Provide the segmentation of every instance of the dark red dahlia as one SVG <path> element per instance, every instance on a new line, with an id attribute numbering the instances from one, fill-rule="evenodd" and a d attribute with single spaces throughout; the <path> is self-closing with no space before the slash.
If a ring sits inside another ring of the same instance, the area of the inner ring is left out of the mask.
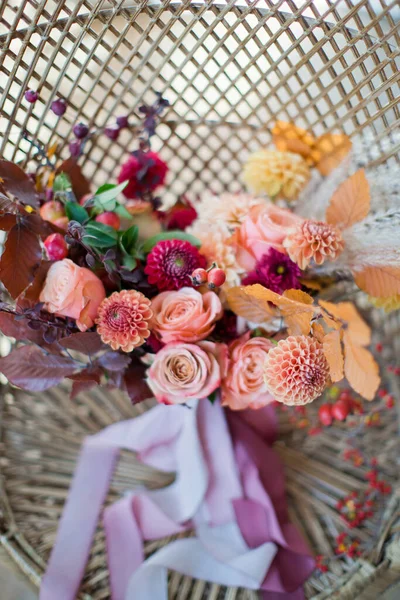
<path id="1" fill-rule="evenodd" d="M 245 285 L 260 284 L 273 291 L 280 294 L 289 289 L 299 289 L 301 286 L 299 279 L 301 276 L 301 271 L 297 265 L 286 255 L 271 247 L 268 252 L 257 262 L 254 271 L 250 272 L 241 282 Z"/>
<path id="2" fill-rule="evenodd" d="M 139 151 L 131 155 L 128 159 L 122 166 L 118 178 L 119 184 L 129 179 L 129 183 L 123 192 L 126 198 L 132 199 L 142 197 L 145 192 L 153 191 L 164 183 L 168 169 L 167 164 L 161 159 L 157 153 L 151 151 L 147 152 L 143 152 Z"/>
<path id="3" fill-rule="evenodd" d="M 157 243 L 148 256 L 145 270 L 149 283 L 155 285 L 160 291 L 171 290 L 176 290 L 186 286 L 192 286 L 190 275 L 198 267 L 206 268 L 206 260 L 193 245 L 186 241 L 176 240 L 165 240 Z"/>

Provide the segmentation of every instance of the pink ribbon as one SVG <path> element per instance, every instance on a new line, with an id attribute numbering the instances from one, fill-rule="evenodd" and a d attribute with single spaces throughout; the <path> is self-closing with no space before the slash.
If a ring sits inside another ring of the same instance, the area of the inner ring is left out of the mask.
<path id="1" fill-rule="evenodd" d="M 157 490 L 140 490 L 129 493 L 104 511 L 103 519 L 106 536 L 112 600 L 167 600 L 167 570 L 171 569 L 192 577 L 231 586 L 262 590 L 267 600 L 300 600 L 302 596 L 301 585 L 314 568 L 314 562 L 296 530 L 288 521 L 284 490 L 282 466 L 269 444 L 275 431 L 273 411 L 269 408 L 253 413 L 225 413 L 217 401 L 214 405 L 205 400 L 192 403 L 190 408 L 179 406 L 158 406 L 135 419 L 115 424 L 85 440 L 59 527 L 57 537 L 41 587 L 40 600 L 75 600 L 80 587 L 94 534 L 120 448 L 136 451 L 143 462 L 165 471 L 176 471 L 176 479 L 170 486 Z M 176 534 L 190 528 L 195 528 L 196 537 L 173 541 L 144 561 L 143 542 Z"/>

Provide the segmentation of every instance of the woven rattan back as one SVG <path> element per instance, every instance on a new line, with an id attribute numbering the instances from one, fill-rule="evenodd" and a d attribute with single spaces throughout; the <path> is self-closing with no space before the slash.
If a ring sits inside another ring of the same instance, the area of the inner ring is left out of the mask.
<path id="1" fill-rule="evenodd" d="M 239 188 L 241 167 L 248 153 L 269 142 L 269 128 L 276 119 L 291 120 L 317 134 L 340 130 L 352 136 L 370 136 L 377 148 L 365 161 L 375 164 L 400 162 L 399 149 L 392 135 L 399 126 L 400 43 L 399 0 L 209 0 L 201 1 L 144 0 L 4 0 L 0 4 L 0 154 L 9 159 L 24 162 L 31 158 L 32 148 L 23 138 L 24 129 L 44 143 L 59 142 L 62 154 L 67 156 L 67 141 L 77 120 L 101 128 L 119 115 L 133 114 L 141 104 L 154 102 L 154 91 L 162 92 L 171 102 L 154 143 L 171 168 L 167 193 L 171 199 L 184 192 L 197 193 L 208 187 L 216 191 Z M 66 497 L 81 439 L 110 423 L 136 414 L 125 398 L 100 389 L 71 402 L 63 387 L 34 398 L 28 394 L 4 395 L 2 442 L 4 486 L 0 542 L 35 583 L 39 581 L 55 537 L 56 526 Z M 346 442 L 346 431 L 338 427 L 319 436 L 317 447 L 296 447 L 289 422 L 282 420 L 280 451 L 286 464 L 292 517 L 316 552 L 332 556 L 340 519 L 335 509 L 336 501 L 363 484 L 364 470 L 357 470 L 339 458 Z M 306 587 L 308 597 L 349 599 L 378 597 L 385 587 L 400 577 L 398 495 L 394 494 L 383 520 L 372 525 L 372 532 L 356 531 L 361 539 L 377 539 L 376 547 L 361 558 L 336 562 L 327 576 L 311 578 Z M 86 174 L 100 184 L 114 177 L 123 156 L 131 149 L 135 131 L 125 129 L 116 143 L 100 135 L 88 141 L 82 161 Z M 182 600 L 256 598 L 253 592 L 228 589 L 172 574 L 170 584 L 170 597 Z M 81 598 L 97 600 L 109 598 L 104 537 L 101 527 L 97 534 Z M 120 464 L 109 499 L 138 483 L 163 486 L 169 478 L 153 473 L 126 457 Z M 397 424 L 388 413 L 380 426 L 363 439 L 385 461 L 393 447 Z M 376 322 L 385 340 L 385 361 L 393 360 L 400 327 L 398 317 Z M 48 109 L 52 101 L 60 96 L 68 100 L 68 110 L 61 120 Z M 32 106 L 23 97 L 27 88 L 38 90 L 40 99 Z M 390 463 L 387 470 L 395 477 L 396 466 Z"/>
<path id="2" fill-rule="evenodd" d="M 116 115 L 133 112 L 144 102 L 153 102 L 155 90 L 164 93 L 172 103 L 156 141 L 172 171 L 168 187 L 174 196 L 187 190 L 198 192 L 209 186 L 218 191 L 222 188 L 237 188 L 241 166 L 247 154 L 269 140 L 268 128 L 276 119 L 291 120 L 317 134 L 341 129 L 350 135 L 369 134 L 378 142 L 399 126 L 400 34 L 398 24 L 400 9 L 398 0 L 281 1 L 259 0 L 154 1 L 92 0 L 5 0 L 0 6 L 0 115 L 0 153 L 13 160 L 25 160 L 31 149 L 22 138 L 24 128 L 44 142 L 65 141 L 74 123 L 80 120 L 101 127 Z M 131 143 L 133 132 L 126 132 L 116 144 L 101 135 L 87 145 L 84 162 L 86 173 L 102 183 L 105 177 L 112 176 Z M 53 98 L 64 96 L 70 105 L 67 114 L 61 120 L 48 110 Z M 33 107 L 23 100 L 23 92 L 30 87 L 39 91 L 40 100 Z M 382 149 L 375 161 L 381 161 L 398 152 L 398 148 Z"/>

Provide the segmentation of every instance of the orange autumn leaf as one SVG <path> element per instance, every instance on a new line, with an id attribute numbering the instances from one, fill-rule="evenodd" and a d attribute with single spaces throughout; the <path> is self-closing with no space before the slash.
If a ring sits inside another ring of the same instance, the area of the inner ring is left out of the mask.
<path id="1" fill-rule="evenodd" d="M 312 335 L 315 339 L 321 343 L 322 343 L 325 336 L 325 332 L 324 328 L 321 324 L 317 322 L 313 322 L 312 325 L 311 329 Z"/>
<path id="2" fill-rule="evenodd" d="M 283 296 L 290 299 L 291 300 L 302 303 L 312 305 L 313 303 L 313 299 L 310 295 L 305 292 L 301 290 L 295 289 L 291 289 L 283 292 Z"/>
<path id="3" fill-rule="evenodd" d="M 340 331 L 334 330 L 325 335 L 323 339 L 323 351 L 328 363 L 330 371 L 330 375 L 332 382 L 337 382 L 343 379 L 344 375 L 344 362 L 341 345 Z"/>
<path id="4" fill-rule="evenodd" d="M 272 319 L 275 315 L 275 311 L 267 301 L 263 301 L 245 292 L 246 288 L 243 286 L 237 286 L 227 290 L 226 295 L 228 304 L 233 312 L 238 315 L 253 323 L 260 324 Z"/>
<path id="5" fill-rule="evenodd" d="M 311 157 L 316 167 L 323 176 L 329 175 L 343 160 L 351 150 L 352 144 L 348 136 L 344 134 L 334 134 L 328 133 L 318 137 L 312 149 Z"/>
<path id="6" fill-rule="evenodd" d="M 326 212 L 326 219 L 329 224 L 335 225 L 342 229 L 348 228 L 355 223 L 363 219 L 368 215 L 370 208 L 370 193 L 369 184 L 366 178 L 364 169 L 360 169 L 342 183 L 334 193 Z"/>
<path id="7" fill-rule="evenodd" d="M 315 137 L 305 130 L 290 123 L 282 121 L 277 121 L 272 129 L 272 136 L 273 142 L 278 150 L 283 152 L 287 151 L 299 154 L 304 158 L 310 157 L 311 149 L 315 142 Z"/>
<path id="8" fill-rule="evenodd" d="M 347 330 L 352 338 L 354 343 L 361 346 L 365 346 L 371 343 L 371 332 L 370 328 L 360 315 L 352 302 L 344 302 L 336 304 L 321 300 L 319 300 L 320 306 L 327 311 L 328 315 L 333 317 L 337 320 L 342 323 L 343 329 Z M 328 325 L 332 326 L 329 322 Z"/>
<path id="9" fill-rule="evenodd" d="M 346 378 L 353 389 L 364 398 L 368 400 L 373 400 L 380 383 L 379 368 L 371 353 L 366 349 L 354 343 L 354 341 L 349 331 L 345 331 L 343 335 L 343 339 L 345 351 L 345 357 L 344 366 Z"/>
<path id="10" fill-rule="evenodd" d="M 381 298 L 390 297 L 400 293 L 400 267 L 390 266 L 372 266 L 364 268 L 362 272 L 353 274 L 354 276 L 355 282 L 358 287 L 372 296 Z"/>
<path id="11" fill-rule="evenodd" d="M 303 292 L 297 295 L 298 290 L 289 290 L 284 297 L 258 284 L 249 286 L 232 288 L 227 293 L 227 297 L 230 307 L 236 314 L 256 323 L 260 323 L 266 320 L 266 317 L 271 315 L 271 312 L 267 313 L 267 310 L 271 311 L 269 303 L 274 304 L 279 310 L 286 323 L 290 335 L 308 335 L 311 328 L 311 321 L 316 308 L 312 305 L 312 298 Z M 301 297 L 301 301 L 293 300 L 286 296 L 291 294 L 299 298 Z M 257 320 L 253 319 L 257 316 Z"/>

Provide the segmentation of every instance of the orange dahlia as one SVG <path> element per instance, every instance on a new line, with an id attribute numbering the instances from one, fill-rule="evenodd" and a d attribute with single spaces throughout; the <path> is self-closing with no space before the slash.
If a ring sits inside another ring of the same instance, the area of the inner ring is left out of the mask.
<path id="1" fill-rule="evenodd" d="M 332 225 L 321 221 L 307 220 L 297 226 L 295 230 L 285 238 L 284 244 L 289 256 L 301 269 L 305 269 L 313 259 L 317 265 L 321 265 L 326 259 L 332 261 L 336 260 L 344 248 L 344 242 L 340 231 Z"/>
<path id="2" fill-rule="evenodd" d="M 115 350 L 121 349 L 125 352 L 131 352 L 134 348 L 143 344 L 145 340 L 150 335 L 149 322 L 153 315 L 150 300 L 141 293 L 134 290 L 124 290 L 120 292 L 115 292 L 109 297 L 104 299 L 99 308 L 97 319 L 97 330 L 103 342 L 110 345 Z"/>
<path id="3" fill-rule="evenodd" d="M 310 337 L 304 336 L 291 336 L 280 341 L 267 355 L 264 367 L 264 377 L 266 385 L 269 391 L 276 400 L 287 405 L 303 405 L 311 402 L 321 394 L 328 384 L 329 378 L 329 367 L 323 351 L 322 344 Z"/>

